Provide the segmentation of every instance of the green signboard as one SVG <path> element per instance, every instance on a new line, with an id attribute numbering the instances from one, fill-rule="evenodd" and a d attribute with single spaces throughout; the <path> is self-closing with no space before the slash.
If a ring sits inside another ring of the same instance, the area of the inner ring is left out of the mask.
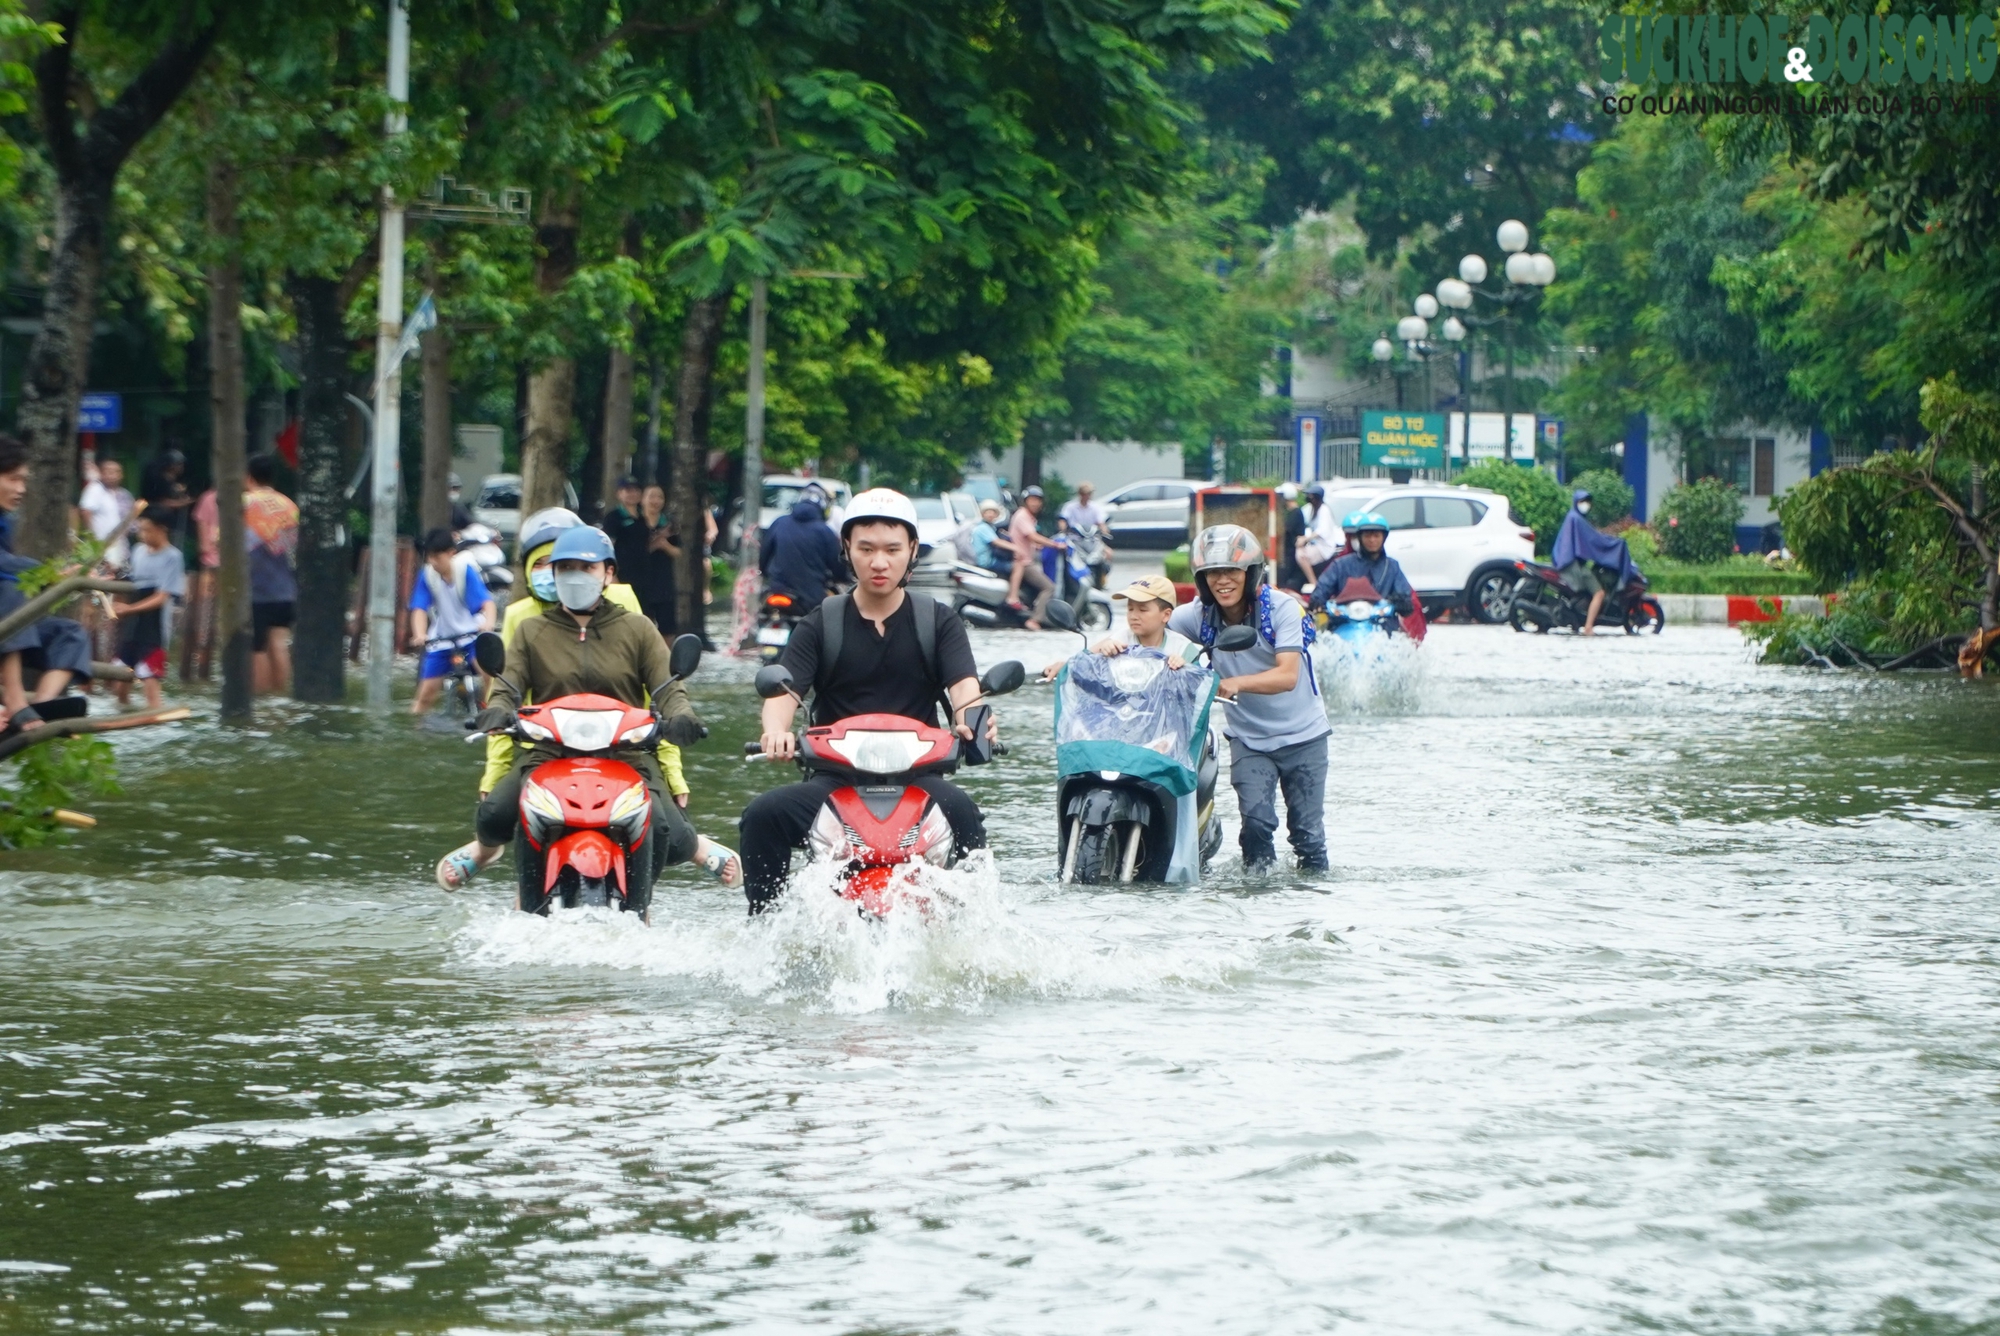
<path id="1" fill-rule="evenodd" d="M 1361 461 L 1364 466 L 1418 469 L 1441 469 L 1445 466 L 1444 449 L 1447 420 L 1443 414 L 1408 413 L 1397 411 L 1367 411 L 1362 414 L 1361 433 Z"/>

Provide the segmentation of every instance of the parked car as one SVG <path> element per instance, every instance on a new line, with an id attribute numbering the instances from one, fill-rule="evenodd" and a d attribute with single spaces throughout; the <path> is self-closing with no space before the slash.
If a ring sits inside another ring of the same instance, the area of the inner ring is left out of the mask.
<path id="1" fill-rule="evenodd" d="M 521 519 L 521 478 L 518 473 L 488 474 L 481 482 L 471 508 L 475 522 L 490 527 L 509 542 L 518 535 Z M 563 504 L 573 510 L 580 504 L 574 488 L 565 480 Z"/>
<path id="2" fill-rule="evenodd" d="M 1380 513 L 1390 523 L 1387 550 L 1397 560 L 1428 612 L 1463 607 L 1482 623 L 1497 624 L 1504 620 L 1518 572 L 1513 562 L 1532 559 L 1535 533 L 1512 515 L 1506 497 L 1490 491 L 1437 483 L 1400 484 L 1348 482 L 1329 486 L 1326 501 L 1337 518 L 1361 509 Z"/>
<path id="3" fill-rule="evenodd" d="M 1196 491 L 1211 489 L 1220 484 L 1200 479 L 1147 479 L 1128 484 L 1106 495 L 1099 504 L 1106 514 L 1107 538 L 1114 548 L 1173 548 L 1187 541 L 1192 497 Z"/>
<path id="4" fill-rule="evenodd" d="M 919 538 L 923 553 L 910 582 L 912 587 L 925 589 L 939 596 L 949 596 L 952 589 L 951 570 L 957 556 L 953 540 L 961 525 L 978 519 L 977 501 L 970 492 L 952 491 L 934 496 L 911 496 L 917 514 Z"/>

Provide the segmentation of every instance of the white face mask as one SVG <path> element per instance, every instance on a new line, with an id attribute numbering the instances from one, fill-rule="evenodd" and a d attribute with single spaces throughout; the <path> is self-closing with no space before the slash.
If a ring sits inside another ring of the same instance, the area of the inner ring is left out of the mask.
<path id="1" fill-rule="evenodd" d="M 1581 513 L 1588 514 L 1591 508 L 1591 502 L 1587 500 L 1576 502 L 1576 509 Z"/>
<path id="2" fill-rule="evenodd" d="M 565 608 L 573 612 L 586 612 L 595 607 L 601 597 L 604 583 L 602 577 L 586 572 L 556 573 L 554 580 L 557 598 Z"/>

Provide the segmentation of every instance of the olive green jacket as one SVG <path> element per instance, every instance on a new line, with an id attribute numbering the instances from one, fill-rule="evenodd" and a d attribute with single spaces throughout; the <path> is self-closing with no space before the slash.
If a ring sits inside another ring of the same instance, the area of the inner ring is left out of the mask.
<path id="1" fill-rule="evenodd" d="M 583 693 L 601 694 L 640 708 L 652 703 L 661 718 L 695 715 L 684 685 L 671 679 L 669 650 L 662 636 L 648 619 L 605 599 L 582 625 L 568 610 L 557 604 L 521 623 L 507 642 L 507 663 L 488 700 L 491 705 L 518 710 L 524 701 L 546 702 L 565 695 Z M 652 688 L 667 685 L 661 700 L 652 701 Z"/>

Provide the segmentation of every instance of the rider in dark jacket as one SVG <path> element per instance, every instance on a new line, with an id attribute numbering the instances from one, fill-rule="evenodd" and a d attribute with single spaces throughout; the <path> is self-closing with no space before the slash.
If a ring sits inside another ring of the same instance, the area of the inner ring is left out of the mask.
<path id="1" fill-rule="evenodd" d="M 1385 546 L 1389 527 L 1385 518 L 1374 512 L 1354 512 L 1342 521 L 1342 529 L 1353 546 L 1349 551 L 1331 561 L 1322 571 L 1309 599 L 1316 608 L 1340 601 L 1341 592 L 1350 580 L 1367 580 L 1379 596 L 1390 601 L 1399 615 L 1409 615 L 1414 605 L 1413 592 L 1397 561 L 1386 553 Z"/>
<path id="2" fill-rule="evenodd" d="M 809 496 L 795 503 L 789 514 L 769 524 L 761 546 L 761 566 L 768 588 L 792 595 L 802 613 L 815 609 L 825 596 L 828 582 L 838 570 L 842 559 L 840 539 L 826 523 L 823 507 Z"/>

